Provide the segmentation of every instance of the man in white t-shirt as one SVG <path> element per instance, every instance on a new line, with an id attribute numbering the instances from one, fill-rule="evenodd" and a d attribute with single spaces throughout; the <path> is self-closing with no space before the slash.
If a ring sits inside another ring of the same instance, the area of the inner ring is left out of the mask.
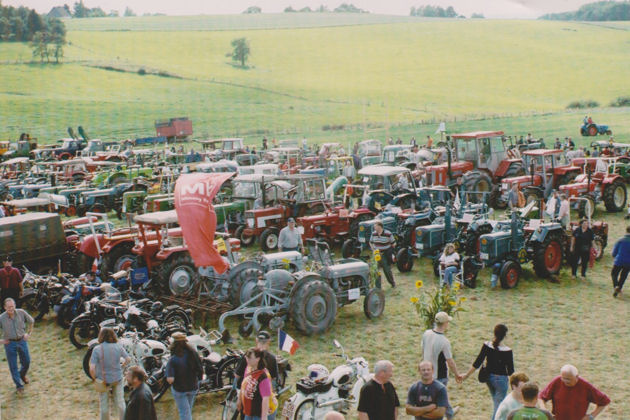
<path id="1" fill-rule="evenodd" d="M 458 383 L 461 383 L 463 377 L 458 372 L 456 364 L 453 358 L 450 342 L 444 335 L 447 330 L 452 317 L 445 312 L 438 312 L 435 317 L 435 328 L 425 331 L 422 338 L 423 359 L 431 362 L 433 366 L 433 377 L 445 386 L 448 384 L 448 367 L 452 370 Z M 449 404 L 446 410 L 446 418 L 451 420 L 459 408 L 453 409 Z"/>
<path id="2" fill-rule="evenodd" d="M 529 378 L 525 373 L 519 372 L 515 372 L 510 376 L 509 380 L 512 391 L 506 396 L 497 409 L 494 419 L 497 420 L 506 420 L 509 413 L 512 411 L 523 407 L 523 398 L 521 392 L 522 386 L 529 382 Z"/>

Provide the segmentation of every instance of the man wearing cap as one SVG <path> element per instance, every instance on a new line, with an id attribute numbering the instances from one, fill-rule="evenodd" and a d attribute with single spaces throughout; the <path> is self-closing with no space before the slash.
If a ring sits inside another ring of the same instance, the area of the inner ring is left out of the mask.
<path id="1" fill-rule="evenodd" d="M 4 302 L 5 312 L 0 315 L 0 328 L 3 334 L 3 342 L 8 363 L 12 378 L 17 388 L 17 393 L 22 393 L 24 389 L 24 384 L 30 383 L 26 376 L 30 365 L 30 356 L 27 341 L 32 333 L 34 322 L 33 318 L 25 311 L 21 309 L 16 309 L 15 302 L 12 298 L 7 298 Z M 18 370 L 18 357 L 22 366 L 21 370 Z M 27 331 L 26 323 L 29 326 Z"/>
<path id="2" fill-rule="evenodd" d="M 300 233 L 296 227 L 296 223 L 294 217 L 289 217 L 287 226 L 283 228 L 280 232 L 278 240 L 278 247 L 282 252 L 291 251 L 297 251 L 299 247 L 302 253 L 306 253 L 303 246 L 302 238 Z"/>
<path id="3" fill-rule="evenodd" d="M 8 298 L 12 298 L 15 302 L 17 304 L 23 291 L 22 277 L 20 271 L 16 268 L 12 267 L 12 259 L 10 256 L 6 256 L 3 261 L 4 266 L 0 271 L 0 289 L 1 287 L 0 298 L 3 303 Z"/>
<path id="4" fill-rule="evenodd" d="M 445 312 L 438 312 L 435 317 L 435 328 L 426 330 L 422 338 L 423 359 L 431 362 L 433 366 L 433 378 L 447 387 L 448 379 L 448 368 L 450 367 L 454 374 L 458 383 L 462 381 L 462 376 L 458 372 L 457 367 L 452 355 L 451 344 L 444 334 L 448 329 L 449 323 L 453 319 Z M 447 419 L 451 419 L 459 408 L 454 409 L 448 404 L 446 410 L 446 415 Z"/>

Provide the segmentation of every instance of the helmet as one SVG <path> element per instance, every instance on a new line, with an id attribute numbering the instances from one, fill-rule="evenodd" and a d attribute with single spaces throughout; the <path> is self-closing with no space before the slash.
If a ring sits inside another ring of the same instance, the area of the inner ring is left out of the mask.
<path id="1" fill-rule="evenodd" d="M 151 306 L 151 312 L 153 313 L 160 312 L 163 310 L 164 306 L 162 302 L 158 301 L 155 301 Z"/>
<path id="2" fill-rule="evenodd" d="M 310 364 L 307 368 L 309 378 L 314 381 L 319 382 L 323 381 L 328 377 L 329 373 L 328 369 L 324 365 L 318 364 Z"/>

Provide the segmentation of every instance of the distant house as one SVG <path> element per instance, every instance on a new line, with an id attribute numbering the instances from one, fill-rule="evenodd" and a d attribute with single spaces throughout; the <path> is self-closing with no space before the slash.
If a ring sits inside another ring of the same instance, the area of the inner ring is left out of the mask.
<path id="1" fill-rule="evenodd" d="M 58 7 L 53 7 L 47 15 L 48 17 L 55 18 L 71 18 L 72 16 L 69 9 L 67 7 L 61 6 L 56 6 Z"/>

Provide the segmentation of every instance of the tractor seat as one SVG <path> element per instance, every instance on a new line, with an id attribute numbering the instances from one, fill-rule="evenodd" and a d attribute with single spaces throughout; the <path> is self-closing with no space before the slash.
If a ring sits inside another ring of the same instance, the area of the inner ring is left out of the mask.
<path id="1" fill-rule="evenodd" d="M 604 172 L 594 172 L 592 175 L 592 180 L 599 181 L 601 182 L 607 174 Z"/>

